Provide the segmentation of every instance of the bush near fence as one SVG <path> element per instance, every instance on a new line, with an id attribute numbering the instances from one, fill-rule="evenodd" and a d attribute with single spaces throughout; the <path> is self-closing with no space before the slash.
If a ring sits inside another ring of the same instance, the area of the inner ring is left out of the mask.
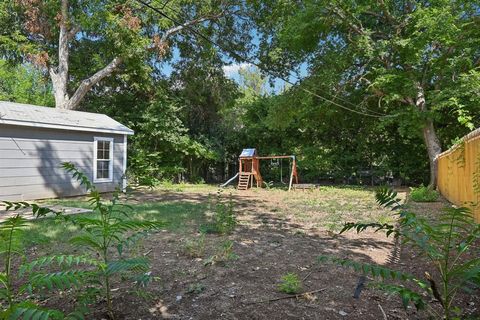
<path id="1" fill-rule="evenodd" d="M 458 206 L 466 206 L 473 210 L 476 222 L 480 222 L 480 127 L 462 138 L 461 142 L 441 154 L 437 157 L 438 165 L 438 188 L 442 195 L 451 202 Z"/>

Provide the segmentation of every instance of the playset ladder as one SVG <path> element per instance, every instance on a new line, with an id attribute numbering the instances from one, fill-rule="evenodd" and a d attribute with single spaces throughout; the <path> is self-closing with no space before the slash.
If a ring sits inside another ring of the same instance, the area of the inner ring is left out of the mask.
<path id="1" fill-rule="evenodd" d="M 249 186 L 250 181 L 252 174 L 250 173 L 245 172 L 241 172 L 239 176 L 239 179 L 237 189 L 240 190 L 247 190 Z"/>

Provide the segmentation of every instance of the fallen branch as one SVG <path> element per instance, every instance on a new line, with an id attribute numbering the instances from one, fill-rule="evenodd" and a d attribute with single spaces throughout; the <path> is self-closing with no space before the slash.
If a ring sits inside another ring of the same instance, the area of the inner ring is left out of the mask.
<path id="1" fill-rule="evenodd" d="M 246 303 L 246 305 L 247 305 L 272 302 L 285 299 L 298 298 L 302 297 L 303 296 L 320 292 L 324 291 L 328 288 L 324 288 L 316 290 L 307 292 L 306 292 L 299 294 L 291 295 L 280 297 L 264 300 L 257 301 Z"/>
<path id="2" fill-rule="evenodd" d="M 302 282 L 306 282 L 304 281 L 309 278 L 309 277 L 314 271 L 314 269 L 312 269 L 302 280 Z"/>
<path id="3" fill-rule="evenodd" d="M 380 310 L 382 313 L 384 320 L 388 320 L 387 316 L 384 310 L 380 304 L 378 304 L 378 306 Z"/>
<path id="4" fill-rule="evenodd" d="M 311 268 L 310 272 L 302 279 L 302 282 L 306 282 L 304 281 L 309 278 L 311 274 L 315 271 L 317 266 L 317 262 L 315 262 L 315 263 Z"/>

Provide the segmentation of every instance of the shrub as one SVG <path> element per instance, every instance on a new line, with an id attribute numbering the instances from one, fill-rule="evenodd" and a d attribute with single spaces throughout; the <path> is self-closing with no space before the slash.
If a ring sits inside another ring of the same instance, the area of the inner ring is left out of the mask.
<path id="1" fill-rule="evenodd" d="M 435 190 L 434 190 L 430 187 L 422 185 L 416 188 L 410 188 L 410 197 L 413 201 L 418 202 L 435 202 L 439 197 L 439 193 Z"/>
<path id="2" fill-rule="evenodd" d="M 433 223 L 407 210 L 397 197 L 397 193 L 391 190 L 383 189 L 377 193 L 377 202 L 384 207 L 389 207 L 398 212 L 399 225 L 372 223 L 367 224 L 357 223 L 346 223 L 342 231 L 355 230 L 360 233 L 369 228 L 373 228 L 377 231 L 385 231 L 387 236 L 394 235 L 401 238 L 404 244 L 409 244 L 421 252 L 430 262 L 431 272 L 425 272 L 425 279 L 420 279 L 412 275 L 376 265 L 365 264 L 349 260 L 326 256 L 320 257 L 320 261 L 333 263 L 352 268 L 363 273 L 382 280 L 379 287 L 393 293 L 400 295 L 405 309 L 411 301 L 419 309 L 426 309 L 434 319 L 451 319 L 460 313 L 460 309 L 455 306 L 455 299 L 460 289 L 468 291 L 480 287 L 480 267 L 479 250 L 474 244 L 480 237 L 480 224 L 475 224 L 470 210 L 466 208 L 445 208 L 439 216 L 439 223 Z M 395 280 L 411 283 L 415 289 L 410 289 L 406 286 L 385 282 L 389 280 Z M 425 297 L 439 302 L 441 307 L 440 311 L 425 302 Z"/>
<path id="3" fill-rule="evenodd" d="M 294 294 L 299 293 L 302 288 L 302 284 L 300 279 L 298 275 L 295 273 L 287 273 L 281 277 L 281 282 L 279 285 L 279 290 L 282 292 L 289 294 Z"/>

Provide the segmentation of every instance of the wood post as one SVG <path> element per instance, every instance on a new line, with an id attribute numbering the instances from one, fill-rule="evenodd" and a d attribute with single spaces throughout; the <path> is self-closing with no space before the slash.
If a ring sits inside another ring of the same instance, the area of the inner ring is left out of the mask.
<path id="1" fill-rule="evenodd" d="M 294 156 L 292 163 L 290 178 L 288 191 L 290 191 L 292 187 L 294 173 L 296 170 L 296 160 Z M 298 177 L 297 179 L 297 184 L 298 182 Z"/>

